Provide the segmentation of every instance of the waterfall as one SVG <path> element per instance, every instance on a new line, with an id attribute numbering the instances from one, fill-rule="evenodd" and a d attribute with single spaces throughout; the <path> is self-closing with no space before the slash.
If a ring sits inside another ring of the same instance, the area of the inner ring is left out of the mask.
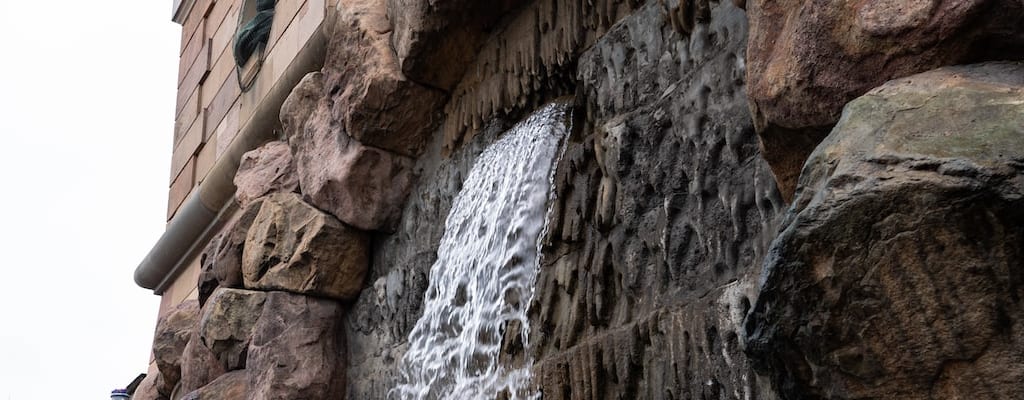
<path id="1" fill-rule="evenodd" d="M 546 225 L 548 197 L 552 185 L 554 160 L 567 129 L 568 103 L 553 103 L 542 108 L 514 127 L 482 153 L 476 161 L 452 205 L 438 251 L 438 258 L 430 270 L 422 315 L 409 335 L 409 347 L 399 366 L 400 383 L 388 393 L 391 399 L 494 399 L 500 394 L 512 398 L 529 398 L 530 361 L 518 368 L 501 366 L 498 359 L 505 327 L 512 323 L 519 323 L 522 343 L 528 343 L 529 323 L 526 311 L 533 294 L 539 261 L 542 232 Z"/>

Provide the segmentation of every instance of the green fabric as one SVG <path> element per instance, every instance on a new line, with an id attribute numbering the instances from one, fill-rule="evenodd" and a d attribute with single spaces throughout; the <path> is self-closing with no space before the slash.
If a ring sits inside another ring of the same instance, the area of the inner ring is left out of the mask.
<path id="1" fill-rule="evenodd" d="M 236 64 L 240 67 L 244 66 L 246 62 L 256 51 L 260 45 L 266 45 L 268 41 L 274 13 L 275 0 L 257 0 L 256 8 L 258 13 L 239 29 L 236 35 L 233 51 Z"/>

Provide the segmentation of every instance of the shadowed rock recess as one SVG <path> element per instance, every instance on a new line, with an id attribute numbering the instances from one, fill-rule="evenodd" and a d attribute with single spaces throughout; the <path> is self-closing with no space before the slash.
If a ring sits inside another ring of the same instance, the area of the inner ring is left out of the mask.
<path id="1" fill-rule="evenodd" d="M 1024 398 L 1024 84 L 1024 5 L 1015 0 L 814 1 L 605 0 L 341 0 L 327 20 L 325 65 L 299 82 L 280 110 L 282 139 L 247 154 L 236 177 L 238 210 L 208 244 L 200 259 L 199 302 L 188 302 L 161 320 L 153 347 L 158 371 L 142 383 L 137 399 L 457 399 L 469 391 L 416 396 L 398 367 L 402 359 L 440 346 L 418 343 L 410 353 L 410 335 L 444 282 L 428 282 L 438 251 L 449 215 L 480 155 L 555 100 L 571 111 L 546 125 L 567 134 L 538 145 L 555 158 L 539 243 L 539 268 L 529 287 L 492 296 L 505 324 L 479 334 L 467 354 L 429 354 L 467 371 L 515 371 L 516 385 L 495 388 L 497 399 L 893 399 Z M 521 240 L 521 229 L 452 228 L 480 247 Z M 456 309 L 479 299 L 474 287 L 444 287 Z M 520 265 L 532 251 L 492 257 L 481 268 Z M 439 338 L 462 338 L 458 319 L 432 323 Z M 508 187 L 466 190 L 494 201 Z M 489 175 L 527 166 L 492 161 Z M 526 304 L 526 317 L 506 318 Z M 509 219 L 540 213 L 511 211 Z"/>

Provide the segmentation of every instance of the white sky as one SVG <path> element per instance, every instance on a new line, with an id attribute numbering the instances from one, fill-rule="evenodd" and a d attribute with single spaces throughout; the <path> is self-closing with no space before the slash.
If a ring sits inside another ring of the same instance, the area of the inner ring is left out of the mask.
<path id="1" fill-rule="evenodd" d="M 146 371 L 159 298 L 134 284 L 131 273 L 164 229 L 180 28 L 170 20 L 172 0 L 0 0 L 0 289 L 0 400 L 57 399 L 108 399 L 111 389 L 123 387 L 138 374 Z"/>

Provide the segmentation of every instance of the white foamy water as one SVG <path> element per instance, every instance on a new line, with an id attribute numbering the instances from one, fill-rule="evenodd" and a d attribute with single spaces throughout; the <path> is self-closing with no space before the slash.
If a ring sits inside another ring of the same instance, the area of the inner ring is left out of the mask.
<path id="1" fill-rule="evenodd" d="M 554 160 L 559 150 L 559 142 L 565 136 L 568 105 L 557 103 L 546 106 L 515 126 L 478 157 L 448 215 L 436 262 L 431 268 L 424 303 L 424 312 L 410 334 L 408 350 L 400 364 L 400 382 L 389 394 L 390 399 L 493 399 L 504 390 L 514 399 L 537 397 L 528 391 L 530 361 L 523 368 L 506 368 L 499 364 L 498 357 L 505 327 L 516 320 L 521 326 L 521 341 L 528 345 L 529 325 L 526 309 L 533 294 L 540 253 L 540 240 L 546 221 Z"/>

